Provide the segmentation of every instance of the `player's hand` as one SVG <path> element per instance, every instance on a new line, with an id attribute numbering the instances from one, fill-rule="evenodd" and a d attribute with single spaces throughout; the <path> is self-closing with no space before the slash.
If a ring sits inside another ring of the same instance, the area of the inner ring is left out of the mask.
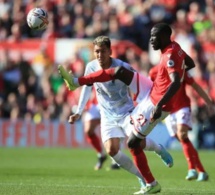
<path id="1" fill-rule="evenodd" d="M 153 110 L 150 117 L 150 122 L 152 123 L 156 120 L 161 117 L 162 113 L 162 106 L 156 106 Z"/>
<path id="2" fill-rule="evenodd" d="M 71 124 L 75 124 L 73 123 L 80 119 L 80 115 L 78 114 L 72 114 L 74 115 L 70 115 L 69 118 L 68 122 Z"/>

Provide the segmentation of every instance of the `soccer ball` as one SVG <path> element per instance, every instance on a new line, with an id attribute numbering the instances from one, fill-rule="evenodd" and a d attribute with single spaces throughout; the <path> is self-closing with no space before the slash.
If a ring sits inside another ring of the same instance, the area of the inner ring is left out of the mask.
<path id="1" fill-rule="evenodd" d="M 40 8 L 32 8 L 34 9 L 30 10 L 27 16 L 27 23 L 30 28 L 36 30 L 44 30 L 47 26 L 49 22 L 48 21 L 48 15 L 46 11 L 44 9 Z"/>

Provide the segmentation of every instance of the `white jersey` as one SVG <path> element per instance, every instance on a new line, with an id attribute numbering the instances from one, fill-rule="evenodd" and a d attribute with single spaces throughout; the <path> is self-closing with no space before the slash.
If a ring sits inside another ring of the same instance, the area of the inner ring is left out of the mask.
<path id="1" fill-rule="evenodd" d="M 119 80 L 112 80 L 114 81 L 110 81 L 102 83 L 95 83 L 93 84 L 95 88 L 96 92 L 97 99 L 99 106 L 102 119 L 103 118 L 109 119 L 107 118 L 109 118 L 118 120 L 126 115 L 134 109 L 134 106 L 133 101 L 129 94 L 128 86 Z M 84 86 L 82 91 L 81 94 L 77 111 L 80 114 L 83 110 L 83 108 L 88 100 L 91 91 L 91 87 Z M 101 70 L 101 68 L 97 60 L 93 60 L 87 64 L 85 71 L 85 75 Z M 118 59 L 116 59 L 112 58 L 112 63 L 110 67 L 111 68 L 119 66 L 123 66 L 128 69 L 134 71 L 130 65 Z"/>

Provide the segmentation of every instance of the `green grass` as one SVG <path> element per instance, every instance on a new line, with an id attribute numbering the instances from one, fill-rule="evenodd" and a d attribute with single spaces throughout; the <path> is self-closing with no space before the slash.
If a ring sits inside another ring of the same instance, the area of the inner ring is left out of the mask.
<path id="1" fill-rule="evenodd" d="M 80 149 L 54 148 L 50 149 L 46 148 L 0 148 L 0 195 L 84 195 L 130 195 L 139 189 L 139 185 L 135 176 L 132 175 L 123 170 L 111 171 L 105 170 L 109 167 L 110 161 L 106 162 L 103 169 L 99 171 L 94 171 L 93 168 L 96 161 L 96 157 L 94 151 L 90 149 Z M 172 195 L 176 194 L 181 195 L 189 195 L 200 194 L 204 195 L 215 194 L 215 155 L 214 151 L 200 151 L 199 154 L 210 176 L 209 182 L 186 181 L 184 178 L 187 172 L 187 165 L 181 151 L 171 151 L 175 161 L 174 168 L 166 168 L 159 158 L 153 153 L 147 153 L 150 166 L 152 171 L 162 187 L 161 195 Z"/>

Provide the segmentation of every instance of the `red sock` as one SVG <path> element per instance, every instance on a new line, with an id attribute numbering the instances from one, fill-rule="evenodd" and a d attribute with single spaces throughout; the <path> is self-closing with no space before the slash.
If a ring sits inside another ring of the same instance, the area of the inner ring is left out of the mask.
<path id="1" fill-rule="evenodd" d="M 185 139 L 187 140 L 182 140 L 181 142 L 183 151 L 188 164 L 188 169 L 195 169 L 195 150 L 192 144 L 189 139 Z"/>
<path id="2" fill-rule="evenodd" d="M 102 148 L 100 140 L 96 134 L 92 134 L 94 135 L 89 135 L 91 136 L 87 135 L 86 137 L 87 141 L 93 146 L 98 153 L 102 153 Z"/>
<path id="3" fill-rule="evenodd" d="M 198 172 L 205 172 L 205 170 L 201 162 L 198 154 L 196 150 L 196 168 Z"/>
<path id="4" fill-rule="evenodd" d="M 155 180 L 152 174 L 148 165 L 147 159 L 144 152 L 143 152 L 142 148 L 138 147 L 140 148 L 130 149 L 130 153 L 131 152 L 134 162 L 134 163 L 137 167 L 143 176 L 146 182 L 147 183 L 151 183 Z"/>
<path id="5" fill-rule="evenodd" d="M 108 69 L 100 70 L 98 71 L 85 76 L 80 77 L 79 76 L 78 81 L 81 86 L 84 85 L 94 84 L 92 83 L 96 82 L 103 82 L 110 81 L 114 79 L 114 77 L 113 77 L 115 69 L 114 68 L 110 68 Z"/>
<path id="6" fill-rule="evenodd" d="M 191 140 L 187 139 L 182 141 L 181 142 L 184 154 L 188 163 L 188 169 L 196 169 L 201 172 L 205 172 L 203 167 L 201 163 L 197 152 L 193 145 L 190 141 Z"/>

